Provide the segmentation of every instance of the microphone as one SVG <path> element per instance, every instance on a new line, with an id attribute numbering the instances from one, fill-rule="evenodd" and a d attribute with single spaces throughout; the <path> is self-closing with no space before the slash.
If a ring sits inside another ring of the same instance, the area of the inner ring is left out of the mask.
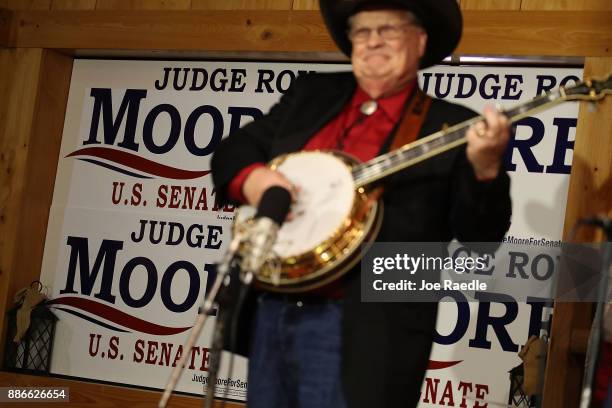
<path id="1" fill-rule="evenodd" d="M 288 213 L 291 202 L 291 196 L 288 190 L 277 185 L 266 190 L 263 194 L 255 216 L 246 230 L 242 235 L 238 234 L 234 237 L 224 258 L 218 265 L 218 274 L 204 302 L 200 312 L 185 344 L 182 350 L 191 350 L 199 336 L 209 311 L 213 308 L 215 301 L 219 306 L 219 314 L 216 321 L 211 348 L 208 383 L 206 387 L 207 391 L 205 407 L 212 408 L 215 388 L 223 343 L 224 327 L 231 317 L 235 323 L 237 314 L 240 310 L 253 276 L 261 269 L 276 240 L 278 231 Z M 175 387 L 184 368 L 189 353 L 184 353 L 174 368 L 158 404 L 158 408 L 165 408 L 172 392 Z M 230 338 L 236 332 L 233 325 L 232 332 Z"/>
<path id="2" fill-rule="evenodd" d="M 263 194 L 258 207 L 258 211 L 255 216 L 255 218 L 261 218 L 263 217 L 271 219 L 274 223 L 280 226 L 284 221 L 289 211 L 291 203 L 291 195 L 289 191 L 283 187 L 278 186 L 274 186 L 267 189 Z"/>
<path id="3" fill-rule="evenodd" d="M 283 223 L 289 211 L 291 203 L 291 193 L 286 189 L 279 186 L 273 186 L 266 190 L 263 194 L 259 204 L 257 212 L 246 233 L 241 252 L 242 256 L 242 261 L 241 266 L 243 271 L 247 271 L 256 274 L 262 267 L 276 240 L 279 228 Z"/>
<path id="4" fill-rule="evenodd" d="M 275 185 L 264 192 L 260 201 L 256 215 L 250 222 L 241 241 L 239 249 L 233 258 L 239 269 L 230 268 L 229 274 L 217 298 L 220 309 L 216 323 L 211 347 L 209 372 L 205 404 L 205 408 L 212 408 L 215 389 L 225 335 L 225 327 L 230 326 L 229 338 L 232 348 L 234 348 L 237 320 L 252 279 L 259 271 L 265 262 L 276 240 L 278 230 L 288 213 L 291 202 L 291 196 L 288 190 Z M 230 374 L 233 364 L 233 356 L 230 362 Z"/>

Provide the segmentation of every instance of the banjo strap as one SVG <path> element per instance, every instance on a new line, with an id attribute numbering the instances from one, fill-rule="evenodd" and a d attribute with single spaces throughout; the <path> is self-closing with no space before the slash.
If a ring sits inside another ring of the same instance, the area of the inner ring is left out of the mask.
<path id="1" fill-rule="evenodd" d="M 432 101 L 430 97 L 420 89 L 417 87 L 413 96 L 410 101 L 405 113 L 401 119 L 393 140 L 389 150 L 395 150 L 407 144 L 414 142 L 417 138 Z"/>
<path id="2" fill-rule="evenodd" d="M 395 150 L 407 144 L 414 142 L 417 138 L 426 116 L 429 110 L 432 101 L 430 97 L 420 89 L 416 87 L 413 97 L 411 98 L 404 114 L 400 120 L 400 122 L 389 149 L 390 151 Z M 378 200 L 384 191 L 384 186 L 378 186 L 368 195 L 368 201 L 370 204 L 366 208 Z"/>

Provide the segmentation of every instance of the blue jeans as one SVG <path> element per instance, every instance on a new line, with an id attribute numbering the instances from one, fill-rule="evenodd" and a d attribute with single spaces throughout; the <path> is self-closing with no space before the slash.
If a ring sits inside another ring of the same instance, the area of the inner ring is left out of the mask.
<path id="1" fill-rule="evenodd" d="M 290 302 L 275 296 L 264 294 L 259 298 L 249 362 L 247 406 L 253 408 L 345 408 L 341 380 L 341 302 L 334 300 L 323 300 L 317 303 L 301 302 Z"/>

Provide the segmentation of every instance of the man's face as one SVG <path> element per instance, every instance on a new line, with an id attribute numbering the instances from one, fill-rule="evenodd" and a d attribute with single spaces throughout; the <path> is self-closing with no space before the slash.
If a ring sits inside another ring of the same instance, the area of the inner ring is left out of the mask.
<path id="1" fill-rule="evenodd" d="M 426 32 L 421 28 L 412 24 L 408 13 L 400 10 L 375 10 L 356 13 L 352 18 L 349 36 L 352 42 L 352 50 L 351 59 L 354 73 L 359 83 L 377 81 L 383 82 L 392 89 L 403 84 L 416 77 L 419 66 L 419 60 L 425 52 L 427 37 Z"/>

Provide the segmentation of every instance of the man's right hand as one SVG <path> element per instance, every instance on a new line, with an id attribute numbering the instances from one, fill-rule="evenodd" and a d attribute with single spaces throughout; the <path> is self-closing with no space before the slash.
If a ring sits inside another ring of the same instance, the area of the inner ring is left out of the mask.
<path id="1" fill-rule="evenodd" d="M 242 187 L 242 191 L 249 205 L 257 207 L 264 192 L 271 187 L 275 186 L 279 186 L 286 189 L 290 192 L 293 202 L 296 198 L 296 189 L 286 177 L 277 171 L 272 170 L 267 167 L 258 167 L 251 172 L 247 177 Z"/>

